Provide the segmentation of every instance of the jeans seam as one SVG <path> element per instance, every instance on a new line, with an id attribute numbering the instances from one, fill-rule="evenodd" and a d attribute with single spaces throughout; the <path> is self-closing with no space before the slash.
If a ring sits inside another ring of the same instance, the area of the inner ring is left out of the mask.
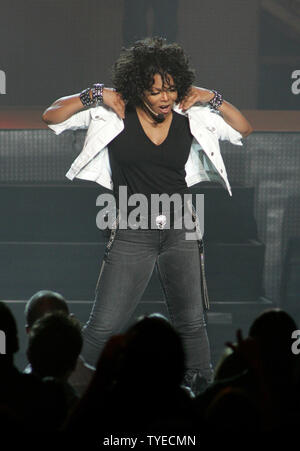
<path id="1" fill-rule="evenodd" d="M 169 297 L 167 291 L 167 284 L 166 284 L 162 275 L 158 260 L 157 259 L 157 264 L 158 274 L 161 284 L 164 293 L 166 304 L 168 309 L 172 324 L 174 324 L 174 318 L 171 306 L 169 301 Z"/>
<path id="2" fill-rule="evenodd" d="M 99 284 L 100 283 L 101 275 L 102 275 L 105 263 L 106 263 L 105 257 L 104 255 L 100 269 L 99 274 L 96 285 L 95 290 L 95 294 L 97 293 Z"/>

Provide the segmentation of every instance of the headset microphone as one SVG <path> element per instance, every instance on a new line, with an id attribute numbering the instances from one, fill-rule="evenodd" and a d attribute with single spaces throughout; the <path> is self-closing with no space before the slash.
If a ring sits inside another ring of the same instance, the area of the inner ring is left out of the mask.
<path id="1" fill-rule="evenodd" d="M 145 101 L 143 102 L 146 107 L 147 107 L 148 111 L 153 119 L 158 123 L 162 123 L 165 119 L 165 115 L 161 113 L 157 113 L 152 110 L 148 104 Z"/>

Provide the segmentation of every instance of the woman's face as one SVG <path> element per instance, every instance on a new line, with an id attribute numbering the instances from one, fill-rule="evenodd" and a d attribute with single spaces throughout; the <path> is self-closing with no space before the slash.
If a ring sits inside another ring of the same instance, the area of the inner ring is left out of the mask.
<path id="1" fill-rule="evenodd" d="M 162 78 L 160 74 L 154 74 L 154 82 L 150 90 L 144 91 L 145 100 L 153 111 L 158 114 L 164 114 L 166 117 L 171 114 L 173 105 L 177 99 L 178 95 L 172 76 L 168 75 L 164 85 Z"/>

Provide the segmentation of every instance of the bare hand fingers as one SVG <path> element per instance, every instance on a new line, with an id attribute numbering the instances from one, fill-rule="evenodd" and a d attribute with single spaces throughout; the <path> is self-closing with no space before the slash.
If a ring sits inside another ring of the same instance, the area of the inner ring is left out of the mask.
<path id="1" fill-rule="evenodd" d="M 123 99 L 119 99 L 115 102 L 114 103 L 114 109 L 115 111 L 121 119 L 124 119 L 125 117 L 125 101 L 124 103 Z"/>
<path id="2" fill-rule="evenodd" d="M 125 105 L 121 105 L 119 109 L 119 117 L 122 119 L 126 118 L 125 117 Z"/>
<path id="3" fill-rule="evenodd" d="M 180 105 L 181 109 L 184 111 L 191 107 L 194 103 L 196 103 L 198 99 L 196 95 L 194 94 L 192 94 L 183 99 L 183 100 Z"/>
<path id="4" fill-rule="evenodd" d="M 191 103 L 187 100 L 183 101 L 180 105 L 180 108 L 184 111 L 186 111 L 189 107 L 190 106 L 189 103 Z"/>

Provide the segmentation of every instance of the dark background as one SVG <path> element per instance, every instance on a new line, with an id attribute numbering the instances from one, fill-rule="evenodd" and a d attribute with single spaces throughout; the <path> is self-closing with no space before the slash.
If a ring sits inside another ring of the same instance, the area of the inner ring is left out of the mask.
<path id="1" fill-rule="evenodd" d="M 135 40 L 150 35 L 162 35 L 170 41 L 176 41 L 183 45 L 191 59 L 191 65 L 196 68 L 198 86 L 221 90 L 225 98 L 242 109 L 299 109 L 300 73 L 300 50 L 300 11 L 299 0 L 108 0 L 1 0 L 0 13 L 0 71 L 0 106 L 46 106 L 59 97 L 77 92 L 97 81 L 110 85 L 110 70 L 122 47 L 129 45 Z M 294 94 L 291 88 L 294 81 Z"/>

